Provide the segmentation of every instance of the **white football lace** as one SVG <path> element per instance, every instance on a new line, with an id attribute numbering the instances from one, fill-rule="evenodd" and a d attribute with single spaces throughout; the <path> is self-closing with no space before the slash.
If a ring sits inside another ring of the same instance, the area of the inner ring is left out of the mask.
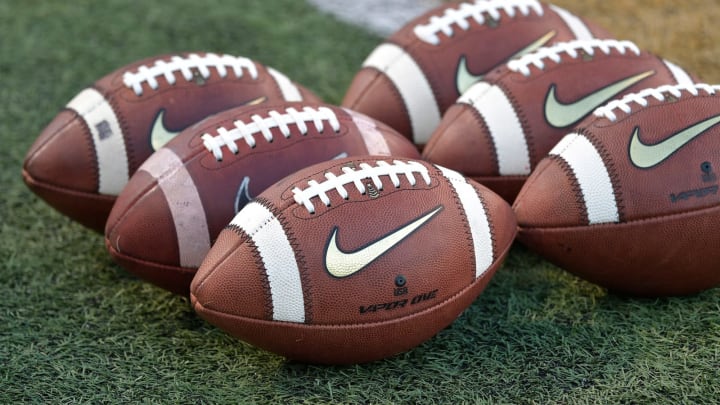
<path id="1" fill-rule="evenodd" d="M 652 97 L 659 101 L 664 101 L 668 93 L 677 99 L 682 97 L 683 90 L 693 96 L 697 96 L 701 90 L 709 95 L 713 95 L 720 90 L 720 85 L 711 85 L 699 83 L 688 85 L 666 85 L 655 88 L 645 89 L 636 93 L 629 94 L 620 99 L 614 100 L 599 108 L 594 111 L 594 115 L 598 117 L 604 117 L 613 122 L 617 120 L 617 116 L 613 110 L 619 109 L 628 115 L 632 110 L 630 104 L 635 103 L 643 107 L 648 107 L 648 98 Z"/>
<path id="2" fill-rule="evenodd" d="M 440 16 L 431 16 L 427 24 L 417 25 L 414 29 L 415 35 L 422 40 L 433 45 L 438 45 L 440 41 L 437 33 L 441 32 L 450 38 L 454 32 L 453 23 L 463 30 L 468 30 L 470 26 L 469 18 L 473 18 L 478 24 L 484 24 L 486 20 L 486 15 L 495 21 L 499 21 L 501 18 L 500 10 L 504 10 L 509 17 L 514 18 L 517 10 L 524 16 L 528 16 L 531 10 L 541 17 L 544 13 L 541 4 L 535 0 L 477 0 L 472 3 L 461 3 L 457 8 L 449 8 Z"/>
<path id="3" fill-rule="evenodd" d="M 609 54 L 613 48 L 623 55 L 629 50 L 637 55 L 640 55 L 640 49 L 633 43 L 629 41 L 605 40 L 593 39 L 591 40 L 577 40 L 559 43 L 553 46 L 545 47 L 514 60 L 507 63 L 507 67 L 514 72 L 519 72 L 527 77 L 531 73 L 529 68 L 531 64 L 540 69 L 544 69 L 545 65 L 545 60 L 549 59 L 556 63 L 560 63 L 561 59 L 560 53 L 565 53 L 573 58 L 577 58 L 581 55 L 579 51 L 583 51 L 589 55 L 594 55 L 595 51 L 599 50 L 605 54 Z"/>
<path id="4" fill-rule="evenodd" d="M 163 76 L 169 84 L 173 85 L 176 81 L 175 73 L 180 72 L 186 81 L 192 81 L 194 68 L 205 79 L 209 78 L 211 73 L 209 68 L 215 68 L 221 78 L 227 77 L 228 70 L 232 70 L 237 78 L 243 77 L 243 70 L 247 70 L 252 78 L 256 79 L 258 75 L 256 66 L 250 59 L 228 55 L 220 55 L 209 53 L 202 56 L 195 54 L 190 54 L 185 58 L 173 55 L 170 61 L 158 60 L 151 66 L 142 65 L 134 72 L 124 72 L 123 81 L 128 88 L 132 88 L 136 95 L 140 96 L 143 92 L 142 84 L 146 82 L 153 90 L 158 88 L 158 77 Z"/>
<path id="5" fill-rule="evenodd" d="M 392 164 L 382 161 L 377 161 L 375 167 L 365 163 L 359 164 L 360 169 L 356 170 L 350 167 L 342 167 L 343 174 L 338 176 L 330 172 L 325 173 L 326 181 L 320 182 L 313 180 L 308 182 L 309 187 L 302 189 L 296 187 L 292 190 L 294 194 L 294 200 L 299 204 L 304 206 L 311 214 L 315 214 L 315 208 L 311 200 L 318 197 L 325 206 L 330 207 L 330 200 L 326 193 L 333 190 L 337 191 L 341 197 L 347 200 L 349 195 L 345 187 L 351 184 L 362 194 L 367 193 L 363 180 L 370 179 L 377 190 L 383 190 L 383 184 L 380 177 L 385 176 L 389 177 L 395 188 L 400 188 L 400 176 L 405 176 L 412 187 L 416 185 L 415 175 L 419 174 L 427 185 L 430 185 L 431 181 L 427 168 L 418 162 L 394 160 Z"/>
<path id="6" fill-rule="evenodd" d="M 286 109 L 284 115 L 274 110 L 268 112 L 268 117 L 263 117 L 256 114 L 250 117 L 251 122 L 245 122 L 238 120 L 233 122 L 234 127 L 229 129 L 222 127 L 217 128 L 218 135 L 203 134 L 201 138 L 206 149 L 212 153 L 218 161 L 222 161 L 222 147 L 226 145 L 233 154 L 238 154 L 239 150 L 236 141 L 244 140 L 251 149 L 256 146 L 255 136 L 260 133 L 267 142 L 273 142 L 272 128 L 279 128 L 286 140 L 291 136 L 290 124 L 296 125 L 301 135 L 305 136 L 308 131 L 308 123 L 312 124 L 318 132 L 323 132 L 325 127 L 323 120 L 327 121 L 335 133 L 341 129 L 337 116 L 330 108 L 320 107 L 316 109 L 305 106 L 301 112 L 292 107 Z"/>

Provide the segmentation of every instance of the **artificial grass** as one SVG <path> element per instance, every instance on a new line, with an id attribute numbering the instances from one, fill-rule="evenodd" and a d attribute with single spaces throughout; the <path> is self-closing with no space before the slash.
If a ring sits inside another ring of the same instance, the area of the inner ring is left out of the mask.
<path id="1" fill-rule="evenodd" d="M 518 245 L 482 296 L 450 327 L 416 349 L 387 360 L 350 367 L 323 367 L 294 363 L 231 338 L 194 315 L 187 300 L 140 281 L 112 262 L 100 237 L 54 212 L 21 184 L 20 169 L 25 153 L 41 129 L 75 93 L 119 66 L 151 55 L 188 50 L 206 50 L 247 56 L 274 67 L 334 103 L 339 102 L 357 68 L 380 39 L 327 18 L 298 0 L 173 2 L 86 1 L 64 2 L 9 0 L 0 3 L 0 261 L 0 403 L 32 402 L 257 403 L 707 403 L 720 399 L 720 289 L 714 289 L 687 298 L 635 299 L 612 295 L 553 266 Z M 619 37 L 629 39 L 689 69 L 707 81 L 720 83 L 720 33 L 714 26 L 720 15 L 716 0 L 671 1 L 565 0 L 556 3 L 602 24 Z"/>

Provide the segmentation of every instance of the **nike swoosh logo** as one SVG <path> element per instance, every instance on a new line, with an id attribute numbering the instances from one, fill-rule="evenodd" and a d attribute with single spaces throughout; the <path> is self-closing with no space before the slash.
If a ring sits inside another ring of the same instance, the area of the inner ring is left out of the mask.
<path id="1" fill-rule="evenodd" d="M 618 81 L 600 89 L 570 104 L 564 104 L 557 100 L 556 95 L 556 84 L 551 85 L 545 100 L 545 116 L 548 123 L 555 128 L 565 128 L 579 121 L 603 104 L 607 101 L 646 78 L 655 74 L 655 71 L 647 71 Z"/>
<path id="2" fill-rule="evenodd" d="M 438 207 L 418 218 L 360 249 L 350 252 L 346 252 L 341 250 L 337 243 L 337 234 L 339 230 L 335 226 L 327 244 L 325 258 L 325 266 L 328 273 L 337 278 L 344 278 L 352 275 L 360 271 L 400 243 L 414 232 L 424 225 L 443 209 L 442 205 Z"/>
<path id="3" fill-rule="evenodd" d="M 151 146 L 155 152 L 175 137 L 182 131 L 182 129 L 177 131 L 168 130 L 164 124 L 164 117 L 165 109 L 161 109 L 158 113 L 153 123 L 150 136 Z M 259 104 L 267 100 L 267 96 L 261 96 L 238 105 L 238 106 L 255 105 Z"/>
<path id="4" fill-rule="evenodd" d="M 249 191 L 249 185 L 251 178 L 245 175 L 238 189 L 234 202 L 234 209 L 235 215 L 246 205 L 253 199 Z M 348 152 L 342 152 L 334 157 L 330 160 L 335 160 L 343 158 L 348 157 Z"/>
<path id="5" fill-rule="evenodd" d="M 150 138 L 152 147 L 155 152 L 168 142 L 178 135 L 182 131 L 174 131 L 168 130 L 165 126 L 163 121 L 165 110 L 161 109 L 158 113 L 155 119 L 151 130 L 151 134 Z"/>
<path id="6" fill-rule="evenodd" d="M 483 80 L 484 75 L 478 75 L 474 74 L 468 69 L 466 55 L 461 55 L 456 72 L 456 91 L 461 95 L 476 82 Z M 510 60 L 523 55 L 534 51 L 545 45 L 547 43 L 556 35 L 556 31 L 550 31 L 508 58 Z"/>
<path id="7" fill-rule="evenodd" d="M 663 141 L 656 144 L 649 145 L 642 142 L 639 138 L 640 128 L 636 127 L 632 135 L 629 148 L 629 154 L 631 162 L 637 167 L 645 169 L 653 167 L 659 164 L 690 142 L 720 122 L 720 115 L 718 115 L 697 123 L 681 131 L 674 134 Z"/>
<path id="8" fill-rule="evenodd" d="M 234 204 L 235 215 L 248 203 L 253 199 L 250 195 L 249 190 L 250 176 L 245 176 L 242 181 L 237 192 Z"/>

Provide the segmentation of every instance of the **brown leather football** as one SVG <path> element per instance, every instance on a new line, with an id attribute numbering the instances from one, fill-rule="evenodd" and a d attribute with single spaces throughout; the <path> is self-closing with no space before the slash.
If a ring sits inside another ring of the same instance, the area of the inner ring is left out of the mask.
<path id="1" fill-rule="evenodd" d="M 343 105 L 385 122 L 421 146 L 426 144 L 431 134 L 440 122 L 442 115 L 470 85 L 479 80 L 490 70 L 512 58 L 531 51 L 550 43 L 575 39 L 610 38 L 610 34 L 603 29 L 558 7 L 532 0 L 478 0 L 471 2 L 448 2 L 409 22 L 375 49 L 367 58 L 348 89 L 343 101 Z"/>
<path id="2" fill-rule="evenodd" d="M 646 88 L 669 84 L 691 84 L 695 79 L 676 65 L 640 49 L 633 42 L 610 40 L 591 40 L 560 43 L 537 51 L 512 61 L 488 74 L 483 82 L 476 83 L 449 109 L 423 152 L 425 159 L 456 170 L 487 186 L 511 202 L 528 176 L 537 164 L 572 127 L 598 107 L 614 98 Z"/>
<path id="3" fill-rule="evenodd" d="M 224 111 L 188 128 L 149 158 L 138 170 L 121 193 L 107 221 L 106 244 L 116 261 L 140 277 L 176 293 L 187 295 L 192 277 L 219 233 L 246 203 L 276 181 L 311 164 L 343 157 L 372 154 L 419 158 L 418 152 L 408 140 L 387 126 L 361 114 L 330 105 L 299 103 L 269 103 L 260 105 L 240 107 Z"/>
<path id="4" fill-rule="evenodd" d="M 361 157 L 321 163 L 305 169 L 276 183 L 243 209 L 221 233 L 193 281 L 191 288 L 192 305 L 200 316 L 229 333 L 254 345 L 296 360 L 313 363 L 344 364 L 373 361 L 412 349 L 454 321 L 481 293 L 506 256 L 516 233 L 516 222 L 510 206 L 494 193 L 454 172 L 422 161 L 396 160 L 380 157 Z"/>
<path id="5" fill-rule="evenodd" d="M 519 225 L 519 240 L 557 265 L 579 276 L 617 292 L 643 296 L 659 296 L 691 294 L 717 285 L 720 281 L 720 233 L 717 228 L 720 218 L 719 174 L 720 170 L 720 86 L 694 85 L 690 86 L 665 86 L 632 94 L 599 109 L 563 139 L 538 166 L 521 191 L 514 205 Z"/>
<path id="6" fill-rule="evenodd" d="M 148 58 L 122 67 L 99 80 L 73 98 L 42 132 L 27 154 L 23 168 L 23 178 L 31 190 L 60 212 L 96 231 L 102 232 L 115 199 L 132 175 L 147 157 L 183 129 L 207 116 L 235 106 L 258 103 L 270 100 L 304 101 L 317 102 L 319 98 L 306 89 L 292 82 L 280 72 L 244 57 L 206 53 L 184 53 Z"/>

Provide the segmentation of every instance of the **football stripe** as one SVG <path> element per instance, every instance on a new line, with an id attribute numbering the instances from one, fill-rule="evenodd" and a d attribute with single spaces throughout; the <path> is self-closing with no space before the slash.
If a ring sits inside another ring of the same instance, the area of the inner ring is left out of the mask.
<path id="1" fill-rule="evenodd" d="M 573 33 L 576 39 L 586 40 L 595 38 L 593 35 L 587 26 L 587 25 L 583 23 L 581 19 L 564 9 L 550 4 L 550 8 L 558 14 L 568 27 Z"/>
<path id="2" fill-rule="evenodd" d="M 470 227 L 473 242 L 475 257 L 475 277 L 477 278 L 483 275 L 490 267 L 494 261 L 493 245 L 490 226 L 486 211 L 478 194 L 474 187 L 468 183 L 466 178 L 457 172 L 440 166 L 436 166 L 451 184 L 457 193 L 466 216 Z"/>
<path id="3" fill-rule="evenodd" d="M 570 167 L 581 190 L 588 217 L 589 224 L 610 223 L 619 222 L 619 213 L 612 183 L 606 166 L 601 156 L 593 144 L 583 135 L 574 133 L 565 136 L 548 154 L 562 158 Z"/>
<path id="4" fill-rule="evenodd" d="M 423 72 L 414 59 L 399 46 L 387 42 L 377 47 L 363 63 L 363 67 L 376 69 L 385 74 L 395 86 L 402 98 L 409 115 L 413 134 L 413 139 L 416 144 L 426 144 L 431 134 L 440 122 L 441 114 L 432 89 Z"/>
<path id="5" fill-rule="evenodd" d="M 686 71 L 675 64 L 667 60 L 662 60 L 671 72 L 675 80 L 678 85 L 692 85 L 695 83 L 690 76 Z"/>
<path id="6" fill-rule="evenodd" d="M 301 323 L 305 322 L 304 298 L 300 274 L 294 253 L 286 234 L 278 219 L 264 206 L 255 202 L 250 202 L 232 219 L 231 224 L 239 227 L 250 237 L 257 248 L 267 275 L 271 294 L 274 320 Z"/>
<path id="7" fill-rule="evenodd" d="M 494 145 L 498 162 L 499 175 L 528 175 L 530 171 L 530 160 L 526 136 L 514 107 L 503 91 L 497 86 L 491 85 L 485 82 L 477 82 L 459 98 L 457 102 L 468 104 L 480 114 L 487 126 Z"/>
<path id="8" fill-rule="evenodd" d="M 268 67 L 268 70 L 278 85 L 285 101 L 302 101 L 302 96 L 299 90 L 291 81 L 288 77 L 276 70 Z"/>
<path id="9" fill-rule="evenodd" d="M 179 252 L 179 260 L 182 267 L 193 268 L 198 268 L 204 259 L 211 246 L 210 238 L 205 211 L 196 186 L 186 167 L 178 156 L 171 150 L 167 148 L 161 148 L 150 157 L 138 170 L 146 172 L 155 178 L 166 199 L 173 221 L 176 232 Z"/>
<path id="10" fill-rule="evenodd" d="M 349 109 L 344 109 L 352 118 L 353 121 L 359 130 L 366 147 L 368 154 L 373 155 L 390 155 L 389 147 L 385 139 L 377 127 L 376 123 L 373 119 Z"/>
<path id="11" fill-rule="evenodd" d="M 67 104 L 67 108 L 74 110 L 84 119 L 91 133 L 98 165 L 99 175 L 98 193 L 109 195 L 118 195 L 128 181 L 129 177 L 128 159 L 122 131 L 117 117 L 112 108 L 101 93 L 94 89 L 88 88 L 81 92 Z"/>

